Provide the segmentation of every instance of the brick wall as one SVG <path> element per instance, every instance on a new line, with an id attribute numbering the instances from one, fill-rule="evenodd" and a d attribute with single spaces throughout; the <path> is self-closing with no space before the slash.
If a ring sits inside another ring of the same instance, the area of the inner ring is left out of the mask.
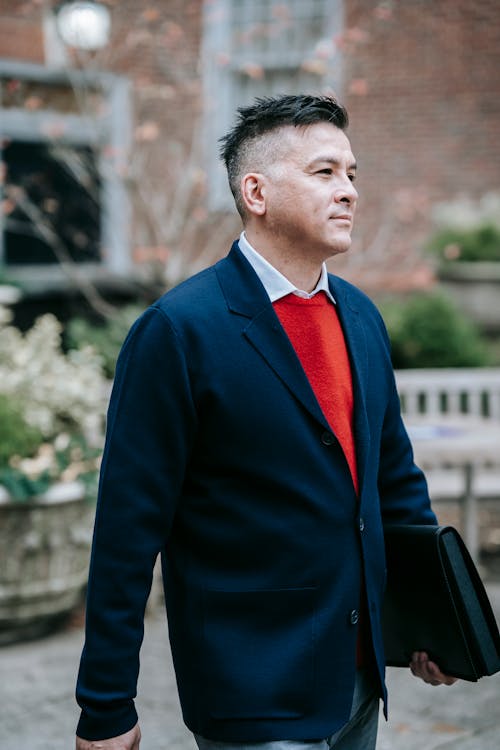
<path id="1" fill-rule="evenodd" d="M 21 2 L 14 0 L 2 0 L 0 15 L 0 57 L 20 59 L 30 62 L 43 63 L 43 36 L 39 9 L 33 7 L 32 2 Z"/>
<path id="2" fill-rule="evenodd" d="M 500 151 L 497 146 L 500 120 L 500 4 L 495 0 L 475 4 L 464 0 L 406 0 L 402 2 L 384 3 L 371 0 L 350 0 L 346 3 L 345 64 L 346 102 L 351 118 L 351 138 L 360 163 L 359 180 L 361 199 L 355 249 L 361 254 L 379 234 L 381 242 L 363 257 L 366 267 L 379 265 L 384 271 L 381 280 L 398 267 L 418 276 L 419 251 L 431 225 L 430 217 L 434 203 L 450 200 L 462 193 L 478 198 L 485 192 L 500 189 Z"/>
<path id="3" fill-rule="evenodd" d="M 142 118 L 154 118 L 165 133 L 173 133 L 177 137 L 186 138 L 195 114 L 199 114 L 201 102 L 201 82 L 198 62 L 201 34 L 201 1 L 185 2 L 174 0 L 160 3 L 129 0 L 122 0 L 113 10 L 113 34 L 108 63 L 113 72 L 127 74 L 133 82 L 138 107 Z"/>

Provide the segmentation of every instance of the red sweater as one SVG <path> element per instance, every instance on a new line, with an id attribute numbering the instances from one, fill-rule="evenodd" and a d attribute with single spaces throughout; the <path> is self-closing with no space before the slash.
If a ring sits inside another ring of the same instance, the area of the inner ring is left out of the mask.
<path id="1" fill-rule="evenodd" d="M 299 358 L 323 413 L 340 443 L 348 463 L 355 488 L 358 493 L 358 480 L 355 447 L 353 432 L 353 396 L 350 364 L 343 334 L 335 307 L 322 291 L 310 299 L 291 294 L 276 301 L 273 306 Z"/>

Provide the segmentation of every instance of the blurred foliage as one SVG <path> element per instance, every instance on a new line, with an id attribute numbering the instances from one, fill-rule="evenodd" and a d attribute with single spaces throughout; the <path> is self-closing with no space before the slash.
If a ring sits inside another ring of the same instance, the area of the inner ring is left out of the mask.
<path id="1" fill-rule="evenodd" d="M 428 244 L 428 250 L 437 257 L 441 264 L 446 264 L 452 262 L 476 262 L 481 261 L 500 262 L 500 228 L 491 223 L 469 228 L 454 228 L 450 227 L 442 229 L 432 236 Z"/>
<path id="2" fill-rule="evenodd" d="M 0 471 L 6 467 L 12 455 L 20 455 L 29 457 L 34 455 L 44 440 L 41 430 L 34 426 L 27 424 L 22 411 L 22 407 L 11 398 L 0 392 L 0 432 L 1 436 L 0 445 Z"/>
<path id="3" fill-rule="evenodd" d="M 25 453 L 27 447 L 26 443 L 10 444 L 11 453 L 6 449 L 3 453 L 0 465 L 0 484 L 4 486 L 13 502 L 27 501 L 46 492 L 55 481 L 72 481 L 76 479 L 85 486 L 85 497 L 90 501 L 94 500 L 97 494 L 98 478 L 101 450 L 89 445 L 82 436 L 63 435 L 61 439 L 55 443 L 39 442 L 36 451 Z M 29 427 L 24 423 L 18 434 L 24 438 Z"/>
<path id="4" fill-rule="evenodd" d="M 21 501 L 26 502 L 33 498 L 41 495 L 48 490 L 53 481 L 49 471 L 45 471 L 36 477 L 31 477 L 24 474 L 22 470 L 8 466 L 0 468 L 0 484 L 8 491 L 11 502 L 17 502 Z"/>
<path id="5" fill-rule="evenodd" d="M 108 395 L 108 382 L 104 377 L 99 357 L 89 346 L 64 353 L 61 339 L 62 327 L 55 317 L 49 314 L 39 317 L 25 334 L 12 325 L 12 312 L 0 306 L 0 483 L 14 501 L 27 500 L 46 491 L 54 483 L 84 482 L 90 496 L 95 491 L 104 437 L 105 414 Z"/>
<path id="6" fill-rule="evenodd" d="M 90 345 L 101 358 L 105 375 L 112 380 L 118 355 L 125 338 L 131 326 L 144 310 L 144 306 L 136 305 L 129 305 L 120 309 L 115 315 L 100 323 L 93 323 L 83 318 L 74 318 L 68 323 L 65 333 L 67 346 L 72 349 L 79 349 L 84 346 Z"/>
<path id="7" fill-rule="evenodd" d="M 485 366 L 491 363 L 486 342 L 472 323 L 448 297 L 441 292 L 416 293 L 404 301 L 389 300 L 379 305 L 391 338 L 393 364 L 396 369 L 444 367 L 464 367 Z"/>

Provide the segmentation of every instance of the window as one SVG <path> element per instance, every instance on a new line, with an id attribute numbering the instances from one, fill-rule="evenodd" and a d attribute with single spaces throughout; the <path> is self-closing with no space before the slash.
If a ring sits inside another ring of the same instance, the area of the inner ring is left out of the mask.
<path id="1" fill-rule="evenodd" d="M 211 206 L 213 210 L 231 209 L 233 205 L 223 167 L 218 160 L 217 141 L 231 126 L 236 108 L 252 101 L 255 97 L 289 93 L 339 91 L 341 84 L 341 59 L 335 45 L 335 37 L 341 33 L 343 26 L 342 0 L 287 0 L 283 2 L 274 2 L 267 0 L 214 0 L 205 4 L 204 45 L 204 72 L 207 162 L 209 171 Z"/>
<path id="2" fill-rule="evenodd" d="M 101 231 L 100 179 L 96 152 L 88 147 L 75 145 L 68 146 L 54 145 L 49 142 L 27 143 L 14 141 L 6 145 L 3 152 L 3 160 L 5 167 L 5 192 L 10 209 L 4 219 L 4 264 L 6 271 L 19 266 L 54 264 L 60 262 L 70 261 L 81 264 L 102 262 Z"/>
<path id="3" fill-rule="evenodd" d="M 23 283 L 27 290 L 69 285 L 71 279 L 64 271 L 64 263 L 72 262 L 91 279 L 103 279 L 112 275 L 125 276 L 131 267 L 127 218 L 129 213 L 126 193 L 122 178 L 122 167 L 126 162 L 129 143 L 130 119 L 128 101 L 128 85 L 125 79 L 105 74 L 90 76 L 82 72 L 55 72 L 41 66 L 0 60 L 0 167 L 3 173 L 3 209 L 0 213 L 0 273 Z"/>

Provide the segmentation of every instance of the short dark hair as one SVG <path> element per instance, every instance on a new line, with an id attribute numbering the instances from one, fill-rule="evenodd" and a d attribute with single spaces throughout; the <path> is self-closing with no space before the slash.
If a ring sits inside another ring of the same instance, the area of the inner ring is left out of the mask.
<path id="1" fill-rule="evenodd" d="M 239 214 L 244 217 L 245 210 L 240 190 L 240 183 L 244 162 L 250 151 L 250 145 L 265 136 L 285 126 L 305 127 L 322 121 L 330 123 L 344 131 L 348 125 L 348 115 L 346 109 L 332 96 L 319 96 L 302 94 L 258 98 L 250 105 L 238 108 L 238 118 L 234 127 L 220 139 L 221 146 L 220 155 L 226 166 L 230 186 Z"/>

